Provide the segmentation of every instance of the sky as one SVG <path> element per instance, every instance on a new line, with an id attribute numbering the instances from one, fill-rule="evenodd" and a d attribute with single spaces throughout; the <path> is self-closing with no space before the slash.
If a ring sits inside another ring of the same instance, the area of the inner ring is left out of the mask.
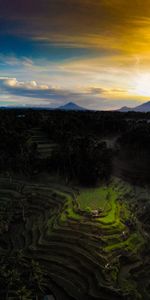
<path id="1" fill-rule="evenodd" d="M 57 107 L 68 102 L 74 102 L 89 109 L 106 110 L 116 109 L 125 106 L 133 107 L 150 100 L 150 0 L 53 0 L 0 0 L 0 106 L 32 106 Z"/>

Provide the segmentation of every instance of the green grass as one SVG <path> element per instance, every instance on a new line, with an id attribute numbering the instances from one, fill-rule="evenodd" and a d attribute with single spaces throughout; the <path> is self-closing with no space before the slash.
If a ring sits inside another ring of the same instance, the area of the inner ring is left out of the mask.
<path id="1" fill-rule="evenodd" d="M 112 202 L 110 203 L 111 205 L 111 209 L 106 216 L 100 219 L 101 222 L 105 224 L 109 224 L 113 223 L 117 221 L 118 214 L 117 213 L 118 205 L 117 207 L 116 201 L 117 195 L 113 194 L 111 199 L 108 201 Z"/>
<path id="2" fill-rule="evenodd" d="M 110 186 L 102 186 L 98 188 L 93 189 L 87 189 L 81 190 L 81 194 L 79 196 L 77 200 L 81 209 L 86 210 L 88 206 L 91 210 L 100 209 L 102 209 L 103 215 L 98 219 L 101 223 L 106 224 L 110 224 L 119 221 L 118 212 L 119 208 L 119 204 L 117 202 L 118 197 L 119 199 L 120 193 L 120 192 L 114 188 L 113 184 L 108 185 Z"/>
<path id="3" fill-rule="evenodd" d="M 63 209 L 60 215 L 60 220 L 63 222 L 67 221 L 68 217 L 69 219 L 80 220 L 81 218 L 81 216 L 74 211 L 73 205 L 72 198 L 71 196 L 61 192 L 59 192 L 58 195 L 64 197 L 66 199 L 65 204 L 65 209 Z"/>
<path id="4" fill-rule="evenodd" d="M 117 194 L 113 189 L 111 186 L 106 187 L 104 186 L 100 186 L 102 187 L 94 188 L 90 188 L 81 190 L 81 192 L 77 199 L 81 209 L 85 209 L 88 207 L 92 209 L 92 210 L 99 209 L 103 209 L 108 210 L 110 207 L 110 200 L 115 198 L 116 200 Z"/>
<path id="5" fill-rule="evenodd" d="M 141 248 L 144 243 L 144 239 L 142 237 L 139 233 L 135 232 L 136 233 L 131 234 L 127 240 L 126 241 L 122 241 L 120 236 L 120 239 L 117 244 L 112 244 L 105 247 L 105 251 L 109 252 L 113 250 L 117 250 L 122 249 L 127 250 L 130 254 L 133 253 L 131 254 L 136 254 L 139 249 Z"/>
<path id="6" fill-rule="evenodd" d="M 80 220 L 81 218 L 82 217 L 78 214 L 74 212 L 74 210 L 70 207 L 68 207 L 66 211 L 68 218 L 70 218 L 76 220 Z"/>

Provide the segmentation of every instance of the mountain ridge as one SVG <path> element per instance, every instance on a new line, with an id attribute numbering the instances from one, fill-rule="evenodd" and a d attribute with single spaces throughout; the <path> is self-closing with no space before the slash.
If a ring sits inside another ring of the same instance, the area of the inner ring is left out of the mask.
<path id="1" fill-rule="evenodd" d="M 150 112 L 150 101 L 148 101 L 144 103 L 132 108 L 126 106 L 122 107 L 119 109 L 118 110 L 118 111 L 123 112 L 135 111 L 136 112 Z"/>

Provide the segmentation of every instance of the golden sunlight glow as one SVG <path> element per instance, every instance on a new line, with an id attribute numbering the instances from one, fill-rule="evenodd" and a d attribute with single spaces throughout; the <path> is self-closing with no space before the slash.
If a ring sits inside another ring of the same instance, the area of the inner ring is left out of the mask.
<path id="1" fill-rule="evenodd" d="M 135 84 L 135 91 L 137 95 L 144 96 L 150 96 L 150 73 L 144 73 L 146 74 L 142 73 L 144 74 L 139 74 L 135 81 L 134 86 Z"/>

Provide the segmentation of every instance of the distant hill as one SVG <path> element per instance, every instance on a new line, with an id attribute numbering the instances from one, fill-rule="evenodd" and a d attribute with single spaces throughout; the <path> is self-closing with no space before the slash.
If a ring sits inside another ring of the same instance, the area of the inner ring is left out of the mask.
<path id="1" fill-rule="evenodd" d="M 118 111 L 123 112 L 133 111 L 138 112 L 150 112 L 150 101 L 147 102 L 142 104 L 138 106 L 131 108 L 125 106 L 118 110 Z"/>
<path id="2" fill-rule="evenodd" d="M 125 106 L 121 108 L 117 111 L 124 112 L 132 111 L 132 108 L 130 108 L 126 106 Z"/>
<path id="3" fill-rule="evenodd" d="M 86 111 L 86 109 L 72 102 L 70 102 L 62 106 L 57 107 L 57 109 L 61 110 L 70 111 L 68 110 L 73 111 Z"/>

